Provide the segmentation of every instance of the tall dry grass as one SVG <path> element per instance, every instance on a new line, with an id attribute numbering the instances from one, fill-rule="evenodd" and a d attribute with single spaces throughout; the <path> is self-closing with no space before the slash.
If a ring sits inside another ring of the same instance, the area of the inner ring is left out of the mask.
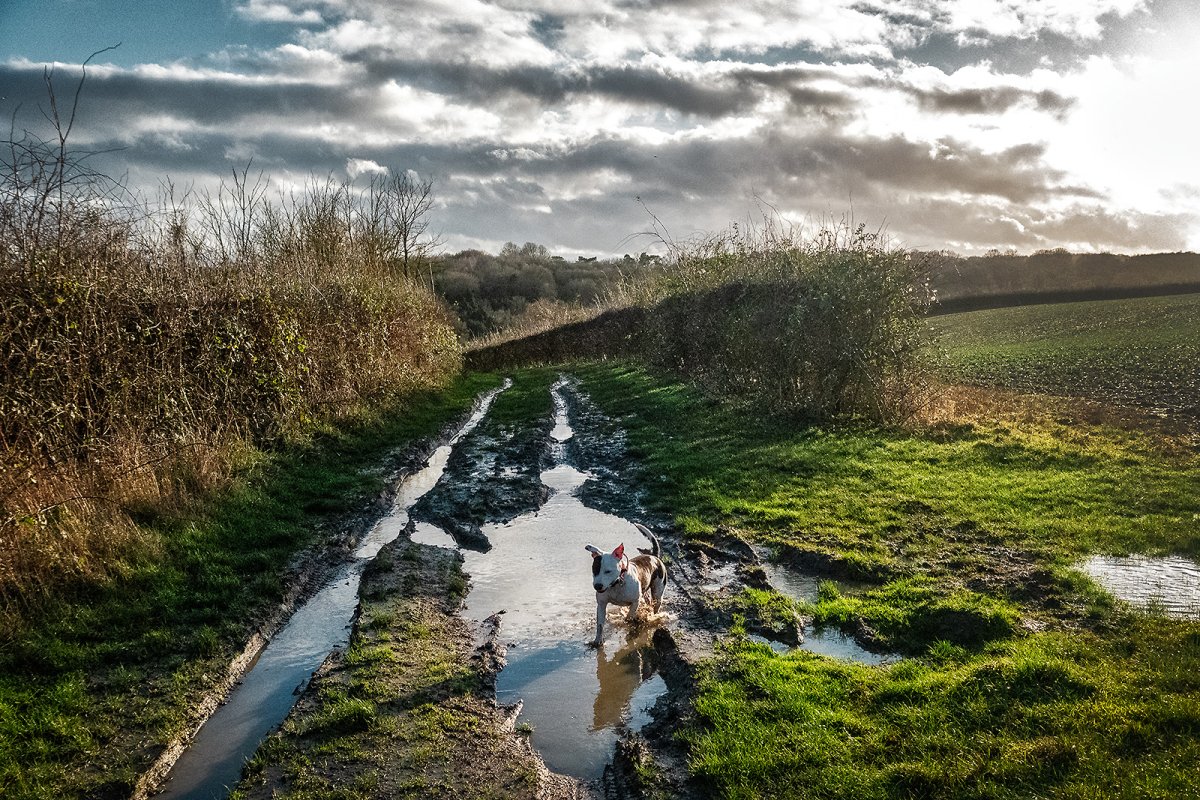
<path id="1" fill-rule="evenodd" d="M 390 201 L 380 183 L 360 192 L 345 184 L 313 181 L 303 192 L 272 194 L 268 181 L 242 170 L 213 192 L 177 199 L 169 189 L 152 207 L 133 201 L 119 185 L 87 170 L 87 155 L 69 152 L 56 109 L 56 135 L 44 140 L 27 133 L 6 143 L 0 162 L 0 504 L 0 602 L 10 615 L 74 583 L 106 580 L 131 559 L 153 554 L 155 542 L 129 519 L 137 509 L 191 497 L 221 481 L 240 448 L 298 434 L 314 423 L 393 401 L 414 391 L 442 384 L 461 368 L 461 353 L 450 314 L 429 288 L 405 277 L 386 218 Z"/>

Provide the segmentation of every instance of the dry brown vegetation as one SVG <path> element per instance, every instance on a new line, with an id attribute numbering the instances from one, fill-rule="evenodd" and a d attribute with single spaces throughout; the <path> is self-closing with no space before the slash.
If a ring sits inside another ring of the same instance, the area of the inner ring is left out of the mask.
<path id="1" fill-rule="evenodd" d="M 0 155 L 0 487 L 0 601 L 9 613 L 75 580 L 96 581 L 121 570 L 122 559 L 153 545 L 129 518 L 142 507 L 188 496 L 218 483 L 241 447 L 294 435 L 317 423 L 440 384 L 460 369 L 460 352 L 450 315 L 429 289 L 411 279 L 414 242 L 397 236 L 395 216 L 418 185 L 377 182 L 361 192 L 341 183 L 314 183 L 294 195 L 271 194 L 267 180 L 241 170 L 214 192 L 176 199 L 169 188 L 154 207 L 135 202 L 119 185 L 89 170 L 87 153 L 75 153 L 66 145 L 75 112 L 61 111 L 50 91 L 51 137 L 13 132 Z"/>

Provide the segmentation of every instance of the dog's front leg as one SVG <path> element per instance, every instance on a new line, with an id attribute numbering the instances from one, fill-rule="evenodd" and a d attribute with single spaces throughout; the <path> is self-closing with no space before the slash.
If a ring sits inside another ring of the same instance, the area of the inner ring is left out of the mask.
<path id="1" fill-rule="evenodd" d="M 631 603 L 629 613 L 628 611 L 627 620 L 631 622 L 636 621 L 641 599 L 641 592 L 639 588 Z"/>
<path id="2" fill-rule="evenodd" d="M 597 602 L 596 623 L 596 632 L 594 640 L 589 644 L 594 647 L 598 647 L 601 644 L 604 624 L 606 617 L 607 602 L 599 601 Z"/>

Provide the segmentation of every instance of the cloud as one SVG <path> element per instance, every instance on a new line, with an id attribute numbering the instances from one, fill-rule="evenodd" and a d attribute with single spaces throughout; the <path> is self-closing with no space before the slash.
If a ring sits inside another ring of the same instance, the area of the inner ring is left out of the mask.
<path id="1" fill-rule="evenodd" d="M 973 114 L 999 114 L 1021 104 L 1031 105 L 1040 110 L 1061 113 L 1069 109 L 1073 103 L 1071 99 L 1049 89 L 1033 92 L 1010 86 L 994 86 L 992 87 L 954 90 L 941 88 L 926 89 L 917 87 L 908 87 L 909 91 L 923 109 L 938 112 Z"/>
<path id="2" fill-rule="evenodd" d="M 376 175 L 386 175 L 390 172 L 387 167 L 369 159 L 355 158 L 347 158 L 345 169 L 348 176 L 352 181 L 363 175 L 373 176 Z"/>
<path id="3" fill-rule="evenodd" d="M 1180 243 L 1200 234 L 1200 185 L 1168 161 L 1190 152 L 1184 139 L 1155 130 L 1158 119 L 1189 120 L 1182 101 L 1173 115 L 1157 112 L 1173 72 L 1196 66 L 1185 47 L 1172 63 L 1086 56 L 1104 43 L 1107 31 L 1147 16 L 1140 0 L 1099 0 L 1095 3 L 931 0 L 725 3 L 714 0 L 598 0 L 587 5 L 556 0 L 416 0 L 402 5 L 371 0 L 243 0 L 234 9 L 245 21 L 293 26 L 289 43 L 263 51 L 237 45 L 192 61 L 90 69 L 75 142 L 90 149 L 117 151 L 102 158 L 105 167 L 152 188 L 165 173 L 201 183 L 251 160 L 285 186 L 301 186 L 308 175 L 368 176 L 392 168 L 434 177 L 445 235 L 463 241 L 540 240 L 573 251 L 615 249 L 632 232 L 646 228 L 646 205 L 678 231 L 720 227 L 762 199 L 792 219 L 818 218 L 850 209 L 914 245 L 968 249 L 1100 245 L 1133 249 Z M 23 101 L 22 121 L 35 126 L 45 91 L 39 65 L 14 59 L 0 66 L 4 113 Z M 1137 137 L 1113 134 L 1128 109 L 1137 108 Z M 1083 60 L 1063 67 L 1052 62 L 1062 43 Z M 79 73 L 63 69 L 63 88 Z"/>
<path id="4" fill-rule="evenodd" d="M 280 23 L 314 26 L 324 24 L 324 19 L 318 11 L 312 8 L 296 8 L 284 2 L 270 2 L 270 0 L 250 0 L 234 7 L 234 12 L 245 19 L 257 22 Z"/>

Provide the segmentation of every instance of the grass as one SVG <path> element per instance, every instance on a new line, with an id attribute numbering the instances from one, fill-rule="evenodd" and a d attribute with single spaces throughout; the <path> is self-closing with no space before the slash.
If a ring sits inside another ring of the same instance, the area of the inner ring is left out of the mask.
<path id="1" fill-rule="evenodd" d="M 951 315 L 933 321 L 946 353 L 944 369 L 950 377 L 972 383 L 1048 393 L 1080 396 L 1146 408 L 1168 415 L 1182 414 L 1194 420 L 1200 417 L 1200 316 L 1200 295 L 1192 295 L 1030 306 Z"/>
<path id="2" fill-rule="evenodd" d="M 733 798 L 874 798 L 1183 797 L 1200 792 L 1200 779 L 1193 767 L 1200 755 L 1200 677 L 1200 637 L 1195 628 L 1151 619 L 1132 619 L 1127 633 L 1103 638 L 1093 634 L 1047 634 L 996 643 L 977 653 L 909 660 L 882 670 L 833 661 L 799 651 L 782 656 L 746 640 L 734 640 L 702 673 L 696 707 L 703 724 L 686 733 L 694 778 L 715 786 L 717 796 Z"/>
<path id="3" fill-rule="evenodd" d="M 979 417 L 919 430 L 866 427 L 813 428 L 712 401 L 681 383 L 659 380 L 637 367 L 590 366 L 576 371 L 595 401 L 627 429 L 632 452 L 642 460 L 651 502 L 674 515 L 684 534 L 703 536 L 726 523 L 765 543 L 797 545 L 880 567 L 876 575 L 933 567 L 948 546 L 967 559 L 982 546 L 1020 548 L 1063 564 L 1089 552 L 1175 552 L 1199 556 L 1200 475 L 1194 455 L 1169 455 L 1148 435 L 1097 427 L 1077 427 L 1049 416 L 1035 423 Z"/>
<path id="4" fill-rule="evenodd" d="M 146 532 L 158 543 L 152 554 L 127 564 L 121 578 L 56 597 L 0 645 L 0 783 L 7 798 L 93 797 L 107 792 L 125 794 L 157 754 L 157 747 L 182 730 L 189 708 L 219 680 L 231 655 L 241 649 L 255 621 L 282 596 L 292 556 L 321 537 L 323 523 L 359 508 L 382 489 L 384 477 L 376 468 L 387 453 L 400 444 L 436 435 L 450 419 L 465 412 L 479 391 L 496 384 L 495 376 L 475 375 L 460 380 L 444 393 L 422 395 L 391 412 L 321 429 L 309 439 L 272 453 L 248 452 L 232 486 L 188 508 L 146 521 Z"/>
<path id="5" fill-rule="evenodd" d="M 624 364 L 591 364 L 571 369 L 598 406 L 625 428 L 650 506 L 673 517 L 683 536 L 704 540 L 724 525 L 790 559 L 808 556 L 831 574 L 869 580 L 867 589 L 845 595 L 826 582 L 816 602 L 794 608 L 819 624 L 873 632 L 877 643 L 910 655 L 894 666 L 871 668 L 796 652 L 782 656 L 746 639 L 736 623 L 716 657 L 703 665 L 695 700 L 696 722 L 679 732 L 689 749 L 692 776 L 719 797 L 1176 797 L 1200 793 L 1195 763 L 1200 753 L 1200 625 L 1130 613 L 1069 567 L 1085 554 L 1100 551 L 1200 554 L 1200 471 L 1196 453 L 1150 434 L 1064 418 L 1061 404 L 990 404 L 981 392 L 968 412 L 906 429 L 848 426 L 816 429 L 706 398 L 693 388 Z M 789 612 L 779 595 L 751 590 L 736 600 L 735 619 L 773 619 Z"/>

